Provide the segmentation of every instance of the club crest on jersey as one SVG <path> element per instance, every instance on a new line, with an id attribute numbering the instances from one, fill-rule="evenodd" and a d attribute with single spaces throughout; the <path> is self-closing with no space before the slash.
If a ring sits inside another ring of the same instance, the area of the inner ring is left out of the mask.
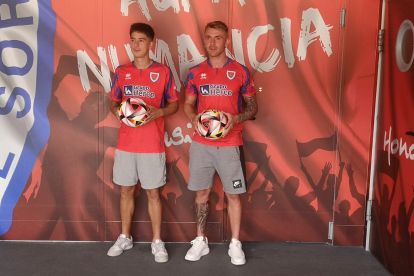
<path id="1" fill-rule="evenodd" d="M 157 73 L 151 72 L 150 74 L 150 78 L 152 82 L 154 82 L 158 81 L 159 77 L 159 73 Z"/>
<path id="2" fill-rule="evenodd" d="M 236 74 L 236 72 L 234 71 L 227 71 L 227 76 L 229 80 L 231 80 L 235 78 Z"/>

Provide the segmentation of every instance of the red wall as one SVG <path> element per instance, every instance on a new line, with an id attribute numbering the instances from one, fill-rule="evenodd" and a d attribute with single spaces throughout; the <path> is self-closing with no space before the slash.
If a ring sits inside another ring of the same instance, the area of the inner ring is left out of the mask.
<path id="1" fill-rule="evenodd" d="M 171 1 L 176 7 L 161 7 L 158 1 L 144 1 L 148 9 L 134 2 L 128 6 L 126 1 L 76 1 L 52 1 L 53 10 L 56 14 L 56 32 L 54 42 L 54 71 L 51 96 L 46 119 L 50 124 L 50 136 L 47 145 L 38 157 L 25 186 L 16 205 L 6 207 L 14 209 L 11 226 L 0 238 L 16 240 L 114 240 L 120 233 L 119 190 L 111 181 L 114 150 L 119 124 L 109 113 L 108 90 L 116 66 L 130 61 L 125 46 L 129 42 L 128 31 L 131 23 L 147 22 L 155 28 L 156 38 L 152 58 L 170 66 L 180 87 L 180 104 L 184 102 L 184 83 L 188 69 L 204 59 L 202 33 L 206 23 L 215 20 L 225 21 L 231 30 L 230 54 L 250 69 L 255 80 L 259 109 L 256 120 L 246 122 L 243 134 L 249 192 L 242 196 L 243 204 L 242 240 L 269 241 L 325 242 L 340 245 L 363 245 L 365 198 L 367 188 L 376 60 L 376 36 L 378 25 L 378 3 L 371 1 L 336 1 L 297 0 L 285 1 Z M 188 172 L 188 151 L 193 131 L 181 110 L 166 120 L 167 168 L 167 184 L 162 191 L 164 218 L 162 236 L 165 241 L 189 241 L 195 234 L 193 207 L 194 194 L 187 190 Z M 214 184 L 207 234 L 213 243 L 229 239 L 224 195 L 218 177 Z M 146 195 L 139 189 L 136 196 L 137 206 L 131 232 L 136 241 L 150 241 L 151 228 L 146 208 Z M 340 10 L 347 9 L 345 29 L 339 25 Z M 334 224 L 334 237 L 328 238 L 329 222 Z"/>

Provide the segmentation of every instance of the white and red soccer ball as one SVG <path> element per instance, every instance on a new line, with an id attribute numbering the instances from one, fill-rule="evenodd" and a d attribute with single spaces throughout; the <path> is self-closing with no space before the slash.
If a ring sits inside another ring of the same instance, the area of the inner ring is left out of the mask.
<path id="1" fill-rule="evenodd" d="M 198 129 L 201 135 L 206 138 L 212 140 L 220 139 L 223 135 L 224 127 L 226 126 L 228 119 L 226 115 L 223 112 L 215 110 L 207 110 L 202 113 L 199 119 L 198 124 Z"/>
<path id="2" fill-rule="evenodd" d="M 146 113 L 149 109 L 146 103 L 142 100 L 138 98 L 128 98 L 128 99 L 121 103 L 121 105 L 119 109 L 119 116 L 122 122 L 125 124 L 130 127 L 137 127 L 141 125 L 145 120 L 148 117 Z"/>

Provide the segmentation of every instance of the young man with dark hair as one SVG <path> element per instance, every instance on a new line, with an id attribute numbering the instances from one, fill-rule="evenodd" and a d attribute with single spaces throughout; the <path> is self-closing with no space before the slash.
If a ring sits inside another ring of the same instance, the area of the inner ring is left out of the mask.
<path id="1" fill-rule="evenodd" d="M 190 149 L 189 172 L 189 179 L 188 188 L 196 192 L 195 204 L 197 231 L 197 238 L 191 242 L 192 246 L 185 256 L 185 260 L 196 261 L 203 256 L 209 253 L 208 240 L 204 233 L 207 218 L 209 211 L 209 196 L 213 183 L 214 174 L 217 171 L 221 180 L 228 202 L 227 207 L 231 227 L 232 237 L 228 253 L 231 258 L 231 262 L 236 265 L 242 265 L 246 262 L 245 257 L 239 237 L 242 210 L 240 194 L 246 192 L 246 186 L 241 158 L 242 134 L 242 122 L 251 119 L 258 111 L 255 90 L 252 77 L 248 69 L 242 65 L 226 56 L 225 50 L 229 42 L 227 26 L 223 22 L 215 21 L 206 24 L 204 38 L 204 45 L 208 56 L 207 60 L 190 69 L 186 84 L 186 98 L 184 106 L 184 112 L 195 128 L 197 132 L 194 136 Z M 216 140 L 209 140 L 201 136 L 196 126 L 203 110 L 213 109 L 221 111 L 228 117 L 228 122 L 224 130 L 223 137 Z M 246 103 L 245 111 L 241 112 L 241 97 Z"/>
<path id="2" fill-rule="evenodd" d="M 148 196 L 148 210 L 152 225 L 153 237 L 151 248 L 157 262 L 168 262 L 168 255 L 160 236 L 162 217 L 162 205 L 158 188 L 165 185 L 166 177 L 164 135 L 164 117 L 174 114 L 178 109 L 178 100 L 176 86 L 170 69 L 166 66 L 150 59 L 149 52 L 153 44 L 154 32 L 151 26 L 144 23 L 136 23 L 131 25 L 130 34 L 130 44 L 134 59 L 131 63 L 119 66 L 116 71 L 111 93 L 111 112 L 119 119 L 118 111 L 122 102 L 129 98 L 139 98 L 149 105 L 148 117 L 141 126 L 133 128 L 122 123 L 119 132 L 113 171 L 113 181 L 120 186 L 121 234 L 116 242 L 108 251 L 108 256 L 118 256 L 125 250 L 133 248 L 133 240 L 130 234 L 131 224 L 135 206 L 135 200 L 134 195 L 137 183 L 140 181 Z"/>

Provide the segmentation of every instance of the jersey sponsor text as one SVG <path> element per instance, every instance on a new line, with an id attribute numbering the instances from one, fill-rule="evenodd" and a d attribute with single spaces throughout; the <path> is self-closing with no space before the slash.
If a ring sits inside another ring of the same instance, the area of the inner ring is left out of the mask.
<path id="1" fill-rule="evenodd" d="M 227 85 L 217 84 L 209 84 L 205 85 L 200 85 L 200 94 L 203 96 L 232 96 L 233 92 L 231 90 L 227 90 Z"/>
<path id="2" fill-rule="evenodd" d="M 148 86 L 130 85 L 125 85 L 124 88 L 124 96 L 136 96 L 150 98 L 155 98 L 155 93 L 149 91 L 150 87 Z"/>

